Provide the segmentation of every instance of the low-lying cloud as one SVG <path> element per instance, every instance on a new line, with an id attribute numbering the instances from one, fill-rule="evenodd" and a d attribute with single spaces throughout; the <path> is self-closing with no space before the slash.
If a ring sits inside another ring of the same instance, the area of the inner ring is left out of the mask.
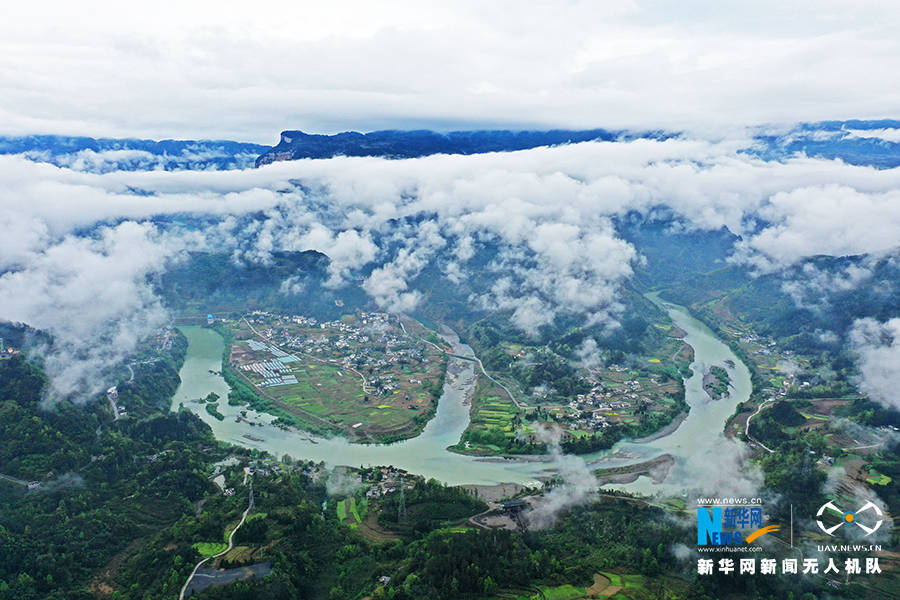
<path id="1" fill-rule="evenodd" d="M 616 231 L 615 220 L 626 215 L 668 215 L 681 230 L 729 230 L 743 237 L 730 261 L 766 272 L 800 266 L 816 255 L 895 256 L 900 232 L 899 169 L 878 169 L 803 157 L 769 162 L 740 152 L 747 140 L 711 141 L 680 139 L 585 143 L 515 152 L 464 156 L 439 155 L 409 160 L 344 157 L 276 163 L 257 169 L 225 171 L 153 171 L 90 173 L 34 162 L 19 156 L 0 156 L 0 319 L 24 322 L 52 333 L 58 341 L 49 349 L 55 392 L 102 389 L 102 366 L 127 353 L 137 339 L 165 321 L 165 312 L 145 281 L 186 249 L 229 252 L 238 260 L 266 263 L 276 251 L 319 250 L 331 258 L 326 286 L 360 285 L 380 308 L 395 312 L 411 311 L 423 299 L 414 279 L 434 264 L 453 285 L 478 271 L 493 282 L 470 302 L 485 309 L 507 311 L 514 325 L 533 336 L 565 314 L 586 324 L 614 328 L 622 315 L 621 288 L 643 256 Z M 823 286 L 865 285 L 865 268 L 841 278 L 818 278 Z M 861 357 L 872 365 L 885 349 L 860 342 Z M 884 367 L 870 368 L 873 389 L 883 388 Z M 487 246 L 493 249 L 489 263 L 475 265 L 474 258 Z M 287 281 L 285 293 L 302 291 L 301 280 Z M 197 217 L 193 226 L 178 225 L 182 216 Z"/>
<path id="2" fill-rule="evenodd" d="M 167 315 L 146 281 L 148 275 L 158 271 L 180 246 L 180 241 L 172 242 L 150 225 L 127 221 L 115 227 L 102 228 L 93 235 L 86 237 L 67 235 L 56 243 L 30 256 L 21 268 L 0 275 L 0 303 L 3 320 L 25 323 L 52 334 L 53 342 L 38 349 L 46 362 L 51 384 L 51 396 L 59 397 L 78 392 L 89 394 L 105 388 L 104 373 L 135 349 L 139 341 L 167 321 Z"/>
<path id="3" fill-rule="evenodd" d="M 558 484 L 542 496 L 536 504 L 525 515 L 528 521 L 530 529 L 545 529 L 554 525 L 558 518 L 567 510 L 586 503 L 597 493 L 599 486 L 596 478 L 582 457 L 563 453 L 560 443 L 562 433 L 560 429 L 537 426 L 536 436 L 540 441 L 545 443 L 552 460 L 551 465 L 559 479 Z"/>
<path id="4" fill-rule="evenodd" d="M 900 408 L 900 344 L 900 318 L 893 318 L 883 323 L 871 318 L 865 318 L 855 322 L 850 334 L 850 339 L 854 349 L 859 354 L 860 389 L 874 400 L 887 407 Z"/>

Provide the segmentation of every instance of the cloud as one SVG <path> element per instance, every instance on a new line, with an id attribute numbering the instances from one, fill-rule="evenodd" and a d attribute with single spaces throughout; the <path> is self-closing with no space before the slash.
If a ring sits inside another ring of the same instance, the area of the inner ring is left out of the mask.
<path id="1" fill-rule="evenodd" d="M 840 342 L 840 337 L 835 333 L 828 330 L 824 330 L 818 329 L 813 332 L 820 342 L 824 344 L 836 344 Z"/>
<path id="2" fill-rule="evenodd" d="M 326 493 L 330 496 L 345 496 L 352 495 L 357 490 L 363 487 L 359 476 L 352 471 L 346 468 L 337 467 L 327 474 L 326 485 Z"/>
<path id="3" fill-rule="evenodd" d="M 900 408 L 900 398 L 897 391 L 900 387 L 900 318 L 893 318 L 883 323 L 871 318 L 866 318 L 855 321 L 850 333 L 850 341 L 859 358 L 860 382 L 860 389 L 874 400 L 887 407 Z"/>
<path id="4" fill-rule="evenodd" d="M 900 81 L 882 74 L 898 71 L 897 10 L 891 3 L 832 1 L 818 4 L 814 15 L 803 2 L 767 0 L 751 4 L 666 3 L 648 0 L 597 3 L 550 1 L 536 3 L 412 2 L 405 0 L 372 4 L 356 1 L 333 2 L 315 7 L 285 4 L 251 5 L 196 0 L 189 7 L 173 2 L 159 2 L 151 9 L 115 7 L 99 0 L 74 5 L 57 0 L 9 7 L 0 31 L 0 119 L 10 132 L 189 138 L 207 137 L 271 141 L 285 128 L 330 131 L 349 129 L 483 126 L 554 127 L 624 126 L 711 129 L 739 124 L 890 115 L 900 100 Z"/>
<path id="5" fill-rule="evenodd" d="M 51 377 L 50 401 L 75 394 L 78 402 L 105 387 L 104 374 L 136 348 L 138 342 L 168 320 L 165 313 L 147 282 L 147 276 L 157 271 L 180 248 L 180 243 L 173 244 L 149 224 L 126 222 L 112 228 L 102 228 L 92 237 L 67 236 L 55 244 L 31 255 L 21 269 L 4 273 L 0 278 L 0 316 L 7 321 L 26 323 L 53 335 L 53 343 L 38 350 L 44 359 Z"/>
<path id="6" fill-rule="evenodd" d="M 212 170 L 224 168 L 235 169 L 252 167 L 257 157 L 256 153 L 231 154 L 222 148 L 210 148 L 199 146 L 187 148 L 176 154 L 156 154 L 143 150 L 127 149 L 96 151 L 87 149 L 74 152 L 28 151 L 22 154 L 25 158 L 88 173 L 107 173 L 120 170 L 135 171 L 169 170 L 174 169 Z"/>
<path id="7" fill-rule="evenodd" d="M 747 260 L 760 267 L 781 267 L 789 265 L 801 258 L 819 255 L 846 256 L 866 254 L 877 257 L 897 253 L 900 248 L 900 191 L 895 189 L 882 192 L 865 192 L 841 185 L 824 185 L 779 192 L 773 195 L 759 212 L 759 217 L 770 224 L 745 243 L 744 248 L 753 250 L 755 255 Z"/>
<path id="8" fill-rule="evenodd" d="M 558 474 L 560 482 L 547 492 L 542 497 L 526 514 L 530 529 L 544 529 L 552 526 L 564 511 L 587 502 L 595 495 L 599 488 L 596 478 L 583 459 L 577 456 L 563 453 L 560 444 L 561 430 L 557 428 L 548 428 L 539 425 L 536 429 L 536 437 L 547 445 L 553 470 Z"/>
<path id="9" fill-rule="evenodd" d="M 809 302 L 811 285 L 825 291 L 867 285 L 870 260 L 831 274 L 805 263 L 812 255 L 864 254 L 874 258 L 897 255 L 899 169 L 875 169 L 802 156 L 774 163 L 740 153 L 747 140 L 677 139 L 586 143 L 516 152 L 463 156 L 439 155 L 410 160 L 344 157 L 276 163 L 257 169 L 222 171 L 154 171 L 88 173 L 9 156 L 0 156 L 0 281 L 8 302 L 0 303 L 0 319 L 19 320 L 50 329 L 88 359 L 106 346 L 95 337 L 74 334 L 78 301 L 86 304 L 84 323 L 109 333 L 125 322 L 120 337 L 147 329 L 140 314 L 159 315 L 159 302 L 142 282 L 183 249 L 223 251 L 242 261 L 267 263 L 274 252 L 316 250 L 330 256 L 327 286 L 334 288 L 359 283 L 379 307 L 392 312 L 412 311 L 423 298 L 414 281 L 429 267 L 459 284 L 474 273 L 491 284 L 468 299 L 477 307 L 508 312 L 514 325 L 534 336 L 563 316 L 607 328 L 615 327 L 622 311 L 621 288 L 642 256 L 618 234 L 614 222 L 635 212 L 651 220 L 662 214 L 683 230 L 717 230 L 725 226 L 743 239 L 730 261 L 760 270 L 782 270 L 787 291 Z M 123 354 L 124 341 L 107 357 L 93 356 L 93 364 Z M 295 291 L 300 278 L 285 283 L 285 294 Z M 77 384 L 70 379 L 57 392 Z"/>
<path id="10" fill-rule="evenodd" d="M 382 266 L 375 269 L 363 283 L 362 288 L 371 296 L 378 306 L 392 312 L 402 313 L 412 311 L 421 299 L 421 293 L 414 290 L 408 292 L 408 281 L 419 274 L 436 252 L 446 245 L 446 241 L 441 235 L 438 224 L 429 220 L 416 226 L 416 234 L 406 239 L 402 227 L 393 235 L 402 239 L 403 246 L 396 253 L 393 259 Z"/>
<path id="11" fill-rule="evenodd" d="M 803 264 L 796 269 L 789 269 L 782 272 L 783 281 L 781 287 L 784 292 L 790 295 L 796 306 L 808 308 L 820 307 L 823 303 L 827 302 L 833 293 L 856 289 L 870 280 L 874 274 L 866 263 L 845 265 L 828 270 L 824 270 L 811 263 Z"/>
<path id="12" fill-rule="evenodd" d="M 378 250 L 368 232 L 361 233 L 355 230 L 347 230 L 341 231 L 335 235 L 320 224 L 316 224 L 293 245 L 290 249 L 307 250 L 315 250 L 326 254 L 330 260 L 329 269 L 330 277 L 325 286 L 337 287 L 349 277 L 351 269 L 358 268 L 373 261 Z"/>
<path id="13" fill-rule="evenodd" d="M 849 138 L 874 139 L 895 143 L 900 143 L 900 129 L 894 128 L 881 128 L 877 129 L 866 129 L 862 130 L 848 129 L 846 131 Z"/>
<path id="14" fill-rule="evenodd" d="M 83 477 L 77 473 L 71 472 L 67 472 L 54 479 L 42 483 L 35 493 L 54 493 L 67 488 L 79 488 L 84 487 L 85 483 Z"/>
<path id="15" fill-rule="evenodd" d="M 834 466 L 828 472 L 828 477 L 825 484 L 825 491 L 831 499 L 836 499 L 836 505 L 840 511 L 855 511 L 870 502 L 874 503 L 881 510 L 884 521 L 876 533 L 867 535 L 862 528 L 854 526 L 842 526 L 837 534 L 843 539 L 858 543 L 883 543 L 889 541 L 893 523 L 889 515 L 887 504 L 869 487 L 864 486 L 850 477 L 842 466 Z M 872 527 L 879 518 L 873 510 L 869 509 L 869 513 L 861 513 L 862 522 Z M 827 525 L 837 524 L 831 511 L 826 511 L 822 517 Z M 811 520 L 808 525 L 812 528 L 818 527 Z"/>
<path id="16" fill-rule="evenodd" d="M 599 346 L 593 338 L 586 338 L 576 350 L 576 354 L 579 366 L 590 369 L 597 368 L 601 363 L 601 357 L 599 353 Z"/>

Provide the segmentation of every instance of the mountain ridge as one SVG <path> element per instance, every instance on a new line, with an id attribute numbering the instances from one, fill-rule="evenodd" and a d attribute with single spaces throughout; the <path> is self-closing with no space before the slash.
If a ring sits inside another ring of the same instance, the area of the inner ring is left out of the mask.
<path id="1" fill-rule="evenodd" d="M 286 130 L 281 133 L 279 143 L 257 158 L 257 167 L 277 161 L 311 158 L 329 158 L 337 156 L 381 156 L 391 158 L 415 158 L 435 154 L 475 154 L 491 152 L 523 150 L 537 147 L 599 140 L 612 141 L 628 135 L 628 132 L 603 129 L 577 130 L 556 129 L 543 131 L 482 130 L 454 131 L 443 133 L 430 130 L 383 130 L 364 133 L 348 131 L 331 135 L 306 133 L 300 130 Z M 662 138 L 670 136 L 661 132 L 648 132 L 631 136 Z"/>

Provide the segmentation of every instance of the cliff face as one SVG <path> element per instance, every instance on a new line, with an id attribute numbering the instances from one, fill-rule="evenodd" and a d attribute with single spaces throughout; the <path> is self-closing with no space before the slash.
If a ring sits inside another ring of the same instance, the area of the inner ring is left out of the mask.
<path id="1" fill-rule="evenodd" d="M 306 158 L 328 158 L 336 156 L 380 156 L 388 158 L 412 158 L 435 154 L 473 154 L 490 152 L 522 150 L 536 147 L 596 140 L 616 140 L 621 133 L 598 129 L 579 131 L 563 130 L 541 131 L 465 131 L 441 133 L 426 130 L 412 131 L 385 130 L 368 133 L 346 132 L 333 135 L 308 134 L 301 131 L 282 131 L 280 142 L 257 159 L 257 166 L 283 160 L 294 160 Z"/>
<path id="2" fill-rule="evenodd" d="M 411 158 L 435 154 L 471 154 L 521 150 L 538 147 L 596 140 L 630 140 L 642 138 L 660 140 L 679 136 L 679 132 L 649 131 L 640 132 L 593 129 L 588 130 L 514 131 L 496 130 L 462 131 L 443 133 L 425 130 L 411 131 L 385 130 L 368 133 L 346 132 L 333 135 L 317 135 L 295 130 L 284 131 L 278 144 L 264 152 L 256 161 L 257 166 L 277 161 L 340 156 L 382 156 L 388 158 Z M 749 132 L 755 143 L 741 151 L 768 160 L 776 160 L 800 154 L 831 159 L 840 159 L 851 164 L 868 165 L 878 168 L 892 168 L 900 166 L 900 142 L 882 133 L 900 129 L 900 120 L 853 120 L 798 124 L 787 132 L 773 133 L 769 127 L 762 126 Z"/>

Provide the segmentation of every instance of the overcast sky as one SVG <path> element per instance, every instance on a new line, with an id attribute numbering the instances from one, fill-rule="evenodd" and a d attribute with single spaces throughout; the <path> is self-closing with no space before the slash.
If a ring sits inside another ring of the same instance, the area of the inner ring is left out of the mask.
<path id="1" fill-rule="evenodd" d="M 658 1 L 410 2 L 201 2 L 38 1 L 7 3 L 0 27 L 0 134 L 46 133 L 163 138 L 223 138 L 273 143 L 282 129 L 328 132 L 385 128 L 561 127 L 645 127 L 686 128 L 713 134 L 738 125 L 838 118 L 900 117 L 900 51 L 897 33 L 900 13 L 897 3 L 866 0 L 671 2 Z"/>

